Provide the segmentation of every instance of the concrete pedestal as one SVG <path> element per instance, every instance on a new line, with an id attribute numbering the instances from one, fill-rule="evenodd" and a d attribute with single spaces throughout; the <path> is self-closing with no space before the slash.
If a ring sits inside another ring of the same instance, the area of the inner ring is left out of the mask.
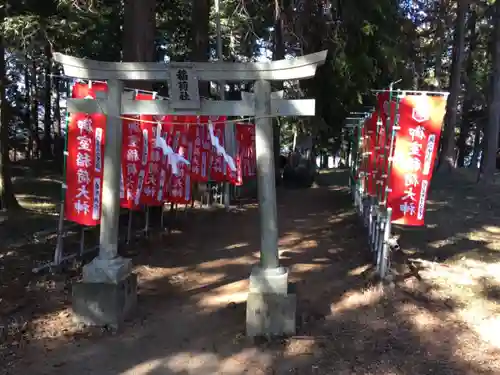
<path id="1" fill-rule="evenodd" d="M 117 329 L 133 311 L 137 304 L 137 276 L 131 272 L 131 261 L 120 257 L 109 260 L 105 260 L 97 258 L 83 268 L 83 280 L 74 284 L 72 290 L 72 305 L 75 322 L 92 326 L 110 326 Z"/>
<path id="2" fill-rule="evenodd" d="M 296 326 L 296 295 L 288 291 L 288 271 L 284 268 L 280 267 L 271 269 L 263 269 L 256 267 L 252 272 L 250 279 L 250 285 L 246 311 L 246 328 L 247 336 L 251 337 L 262 336 L 274 336 L 291 335 L 295 334 Z"/>

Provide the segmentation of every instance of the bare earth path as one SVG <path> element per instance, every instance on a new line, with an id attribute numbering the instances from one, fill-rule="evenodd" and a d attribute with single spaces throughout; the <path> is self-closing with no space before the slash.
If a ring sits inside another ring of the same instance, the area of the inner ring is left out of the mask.
<path id="1" fill-rule="evenodd" d="M 257 206 L 247 205 L 237 212 L 198 212 L 188 216 L 181 230 L 143 249 L 135 260 L 140 281 L 139 311 L 135 319 L 117 333 L 94 331 L 79 334 L 72 330 L 67 305 L 33 323 L 40 333 L 26 345 L 23 358 L 8 374 L 99 375 L 126 374 L 142 375 L 177 374 L 419 374 L 499 374 L 499 347 L 494 343 L 488 342 L 461 320 L 449 299 L 417 298 L 407 291 L 415 286 L 406 279 L 386 290 L 370 285 L 369 255 L 366 249 L 363 232 L 354 216 L 350 199 L 344 185 L 347 177 L 344 172 L 321 176 L 320 186 L 305 190 L 284 190 L 279 192 L 280 251 L 283 263 L 289 267 L 299 295 L 297 336 L 281 340 L 254 342 L 244 337 L 245 301 L 250 267 L 258 260 L 259 232 Z"/>

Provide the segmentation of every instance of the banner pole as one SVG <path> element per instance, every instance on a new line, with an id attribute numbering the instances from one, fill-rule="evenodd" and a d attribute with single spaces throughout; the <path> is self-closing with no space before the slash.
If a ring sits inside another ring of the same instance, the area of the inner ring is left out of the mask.
<path id="1" fill-rule="evenodd" d="M 127 231 L 126 244 L 130 244 L 132 233 L 132 224 L 133 214 L 131 209 L 129 209 L 127 227 Z"/>
<path id="2" fill-rule="evenodd" d="M 149 207 L 150 206 L 146 205 L 145 210 L 145 221 L 144 234 L 145 238 L 148 238 L 149 234 Z"/>

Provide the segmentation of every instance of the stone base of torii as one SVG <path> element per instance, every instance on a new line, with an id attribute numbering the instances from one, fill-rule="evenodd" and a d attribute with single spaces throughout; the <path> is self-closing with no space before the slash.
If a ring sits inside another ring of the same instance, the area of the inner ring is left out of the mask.
<path id="1" fill-rule="evenodd" d="M 107 80 L 109 93 L 94 100 L 78 99 L 68 99 L 68 109 L 70 113 L 102 113 L 107 114 L 99 256 L 83 267 L 83 280 L 73 285 L 72 302 L 76 320 L 89 325 L 119 327 L 123 321 L 131 315 L 137 303 L 137 278 L 133 271 L 132 260 L 118 256 L 118 226 L 120 195 L 120 168 L 115 167 L 120 163 L 122 131 L 121 116 L 145 114 L 158 116 L 172 114 L 244 116 L 255 116 L 257 173 L 261 237 L 260 264 L 251 271 L 246 316 L 247 336 L 259 336 L 290 335 L 295 333 L 296 294 L 289 291 L 288 270 L 279 265 L 277 213 L 275 182 L 272 116 L 315 116 L 314 99 L 287 100 L 271 95 L 270 81 L 296 80 L 313 77 L 318 66 L 324 63 L 327 51 L 317 53 L 290 60 L 275 61 L 267 63 L 155 63 L 110 63 L 81 59 L 56 53 L 53 59 L 62 65 L 66 76 L 91 80 Z M 255 81 L 253 100 L 232 101 L 210 101 L 199 98 L 197 80 L 212 81 Z M 170 101 L 150 100 L 133 101 L 122 94 L 123 80 L 169 81 L 171 97 Z"/>

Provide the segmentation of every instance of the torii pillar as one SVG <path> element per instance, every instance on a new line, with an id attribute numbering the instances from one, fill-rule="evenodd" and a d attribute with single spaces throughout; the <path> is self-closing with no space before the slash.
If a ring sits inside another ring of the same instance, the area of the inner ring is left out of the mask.
<path id="1" fill-rule="evenodd" d="M 247 307 L 247 332 L 248 336 L 294 334 L 295 328 L 296 296 L 288 292 L 288 270 L 279 265 L 277 212 L 274 164 L 272 116 L 313 116 L 315 112 L 315 99 L 286 100 L 272 95 L 270 81 L 298 80 L 313 77 L 318 66 L 324 64 L 327 50 L 293 59 L 261 63 L 110 63 L 82 59 L 55 53 L 54 60 L 62 65 L 66 76 L 91 80 L 107 80 L 109 93 L 98 96 L 96 100 L 80 99 L 68 99 L 68 109 L 70 113 L 103 113 L 107 115 L 105 144 L 101 227 L 99 255 L 83 269 L 83 281 L 73 286 L 73 308 L 78 318 L 91 325 L 119 325 L 133 309 L 136 303 L 136 279 L 133 273 L 131 260 L 118 256 L 118 232 L 120 175 L 122 124 L 120 118 L 122 114 L 135 115 L 144 114 L 160 116 L 164 115 L 255 116 L 257 167 L 261 238 L 260 264 L 251 271 Z M 199 98 L 197 80 L 212 81 L 255 81 L 253 100 L 231 101 L 211 101 Z M 170 100 L 147 100 L 135 101 L 123 94 L 123 80 L 169 81 Z"/>

